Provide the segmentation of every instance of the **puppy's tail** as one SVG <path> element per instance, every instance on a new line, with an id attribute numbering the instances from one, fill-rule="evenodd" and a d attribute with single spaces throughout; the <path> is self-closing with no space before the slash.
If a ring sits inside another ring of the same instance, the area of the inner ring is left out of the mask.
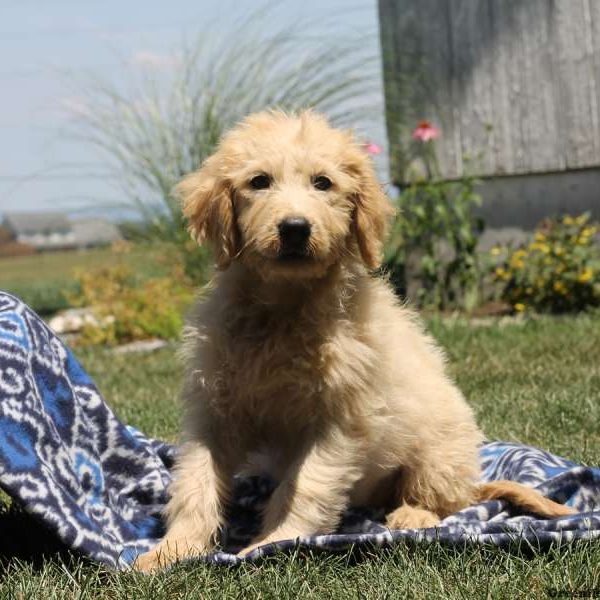
<path id="1" fill-rule="evenodd" d="M 529 512 L 548 518 L 567 516 L 578 513 L 575 509 L 553 501 L 547 498 L 536 490 L 524 485 L 513 481 L 505 480 L 500 480 L 482 484 L 477 487 L 477 495 L 478 501 L 483 501 L 499 499 L 506 500 L 519 507 L 524 509 Z"/>

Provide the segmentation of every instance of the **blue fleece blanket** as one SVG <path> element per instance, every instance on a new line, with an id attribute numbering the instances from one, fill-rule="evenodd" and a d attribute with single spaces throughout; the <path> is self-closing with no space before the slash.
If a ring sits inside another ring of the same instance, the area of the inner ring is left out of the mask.
<path id="1" fill-rule="evenodd" d="M 47 327 L 40 318 L 16 298 L 0 292 L 0 486 L 70 549 L 107 565 L 124 568 L 140 553 L 152 548 L 164 531 L 160 512 L 165 503 L 176 448 L 148 437 L 119 421 L 70 350 Z M 419 530 L 389 530 L 380 523 L 383 515 L 370 509 L 348 511 L 336 534 L 300 538 L 299 544 L 332 550 L 364 545 L 387 546 L 404 540 L 425 543 L 436 540 L 448 544 L 489 544 L 506 547 L 517 540 L 538 547 L 600 537 L 600 469 L 582 466 L 535 448 L 493 441 L 480 448 L 484 480 L 510 479 L 530 485 L 556 500 L 577 508 L 582 514 L 550 521 L 519 513 L 502 501 L 486 502 L 464 510 L 444 520 L 439 528 Z M 234 500 L 228 510 L 229 523 L 222 536 L 223 549 L 202 559 L 216 564 L 252 560 L 271 551 L 296 547 L 296 539 L 257 549 L 246 559 L 237 558 L 235 551 L 245 545 L 256 528 L 261 508 L 275 485 L 266 479 L 250 478 L 238 480 Z"/>

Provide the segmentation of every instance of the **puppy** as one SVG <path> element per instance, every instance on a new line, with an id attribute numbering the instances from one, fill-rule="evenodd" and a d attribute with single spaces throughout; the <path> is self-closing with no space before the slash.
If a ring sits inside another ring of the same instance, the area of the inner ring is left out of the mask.
<path id="1" fill-rule="evenodd" d="M 265 509 L 261 534 L 246 551 L 272 541 L 334 531 L 345 508 L 351 505 L 381 506 L 386 508 L 389 528 L 433 527 L 443 518 L 483 498 L 505 497 L 547 517 L 569 514 L 573 511 L 511 481 L 479 486 L 478 449 L 484 438 L 464 397 L 447 376 L 442 352 L 424 332 L 414 315 L 400 304 L 387 282 L 368 273 L 378 266 L 391 208 L 375 176 L 370 159 L 349 133 L 331 128 L 324 118 L 311 112 L 291 116 L 278 111 L 252 115 L 224 137 L 216 153 L 177 187 L 194 238 L 211 243 L 219 270 L 207 298 L 195 307 L 185 333 L 187 361 L 183 398 L 187 406 L 184 437 L 167 508 L 168 533 L 155 549 L 139 558 L 136 566 L 145 571 L 214 548 L 234 476 L 257 451 L 268 457 L 271 473 L 279 483 Z"/>

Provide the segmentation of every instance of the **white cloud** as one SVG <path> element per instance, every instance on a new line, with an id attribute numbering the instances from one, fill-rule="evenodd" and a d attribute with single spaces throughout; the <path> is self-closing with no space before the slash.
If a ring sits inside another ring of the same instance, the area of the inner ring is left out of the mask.
<path id="1" fill-rule="evenodd" d="M 90 107 L 88 103 L 85 98 L 78 96 L 67 96 L 60 99 L 60 107 L 72 116 L 84 116 L 90 113 Z"/>
<path id="2" fill-rule="evenodd" d="M 146 50 L 142 51 L 138 51 L 133 55 L 131 60 L 132 64 L 138 67 L 155 70 L 162 70 L 174 68 L 180 64 L 180 60 L 179 57 L 173 54 L 161 54 Z"/>

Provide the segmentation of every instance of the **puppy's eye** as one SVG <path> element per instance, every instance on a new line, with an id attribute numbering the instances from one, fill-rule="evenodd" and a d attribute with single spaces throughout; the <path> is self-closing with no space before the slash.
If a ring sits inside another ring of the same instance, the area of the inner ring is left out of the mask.
<path id="1" fill-rule="evenodd" d="M 250 180 L 250 185 L 253 189 L 257 190 L 261 190 L 266 189 L 270 187 L 272 181 L 270 176 L 264 173 L 257 175 Z"/>
<path id="2" fill-rule="evenodd" d="M 313 177 L 312 182 L 314 187 L 318 190 L 322 191 L 326 191 L 330 189 L 333 185 L 331 180 L 327 177 L 323 175 L 320 175 Z"/>

